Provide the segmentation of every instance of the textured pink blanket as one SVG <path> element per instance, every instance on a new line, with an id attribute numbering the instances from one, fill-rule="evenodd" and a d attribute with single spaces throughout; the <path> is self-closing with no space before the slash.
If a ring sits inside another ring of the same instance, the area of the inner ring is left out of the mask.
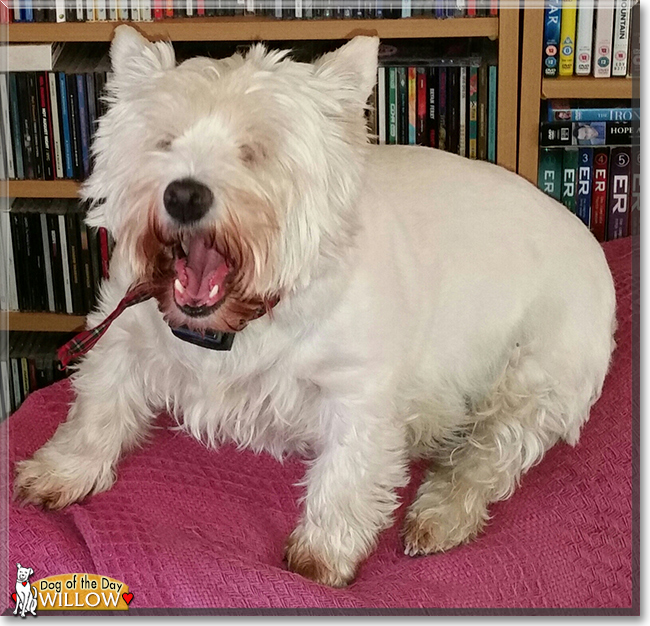
<path id="1" fill-rule="evenodd" d="M 300 489 L 294 486 L 304 473 L 300 459 L 291 459 L 283 465 L 269 457 L 228 447 L 209 451 L 187 435 L 169 430 L 170 420 L 163 416 L 150 444 L 129 455 L 121 464 L 115 488 L 58 513 L 45 512 L 33 507 L 9 506 L 9 557 L 3 580 L 7 603 L 15 580 L 15 562 L 34 568 L 33 580 L 60 573 L 87 572 L 106 575 L 124 581 L 135 595 L 130 608 L 424 608 L 624 608 L 632 605 L 632 542 L 631 427 L 632 423 L 631 242 L 625 239 L 605 246 L 617 284 L 619 327 L 617 335 L 618 348 L 603 393 L 576 449 L 560 443 L 525 477 L 521 487 L 510 500 L 493 506 L 493 519 L 479 540 L 444 554 L 418 558 L 405 557 L 398 533 L 405 506 L 399 510 L 397 524 L 382 535 L 378 548 L 361 569 L 358 579 L 346 590 L 324 588 L 287 571 L 282 561 L 284 541 L 298 519 Z M 72 397 L 68 384 L 62 383 L 34 394 L 8 422 L 11 471 L 15 460 L 27 457 L 45 442 L 65 416 Z M 410 502 L 423 468 L 414 466 L 412 483 L 404 492 L 404 502 Z"/>

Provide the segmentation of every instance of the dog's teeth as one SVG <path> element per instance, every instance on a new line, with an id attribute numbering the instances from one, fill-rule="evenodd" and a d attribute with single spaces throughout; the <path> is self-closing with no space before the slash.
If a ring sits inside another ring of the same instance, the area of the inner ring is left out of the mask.
<path id="1" fill-rule="evenodd" d="M 185 290 L 182 284 L 178 278 L 177 277 L 174 284 L 175 290 L 182 294 L 183 294 Z"/>
<path id="2" fill-rule="evenodd" d="M 219 285 L 215 285 L 212 289 L 209 294 L 209 299 L 211 299 L 215 297 L 218 294 L 219 290 Z"/>

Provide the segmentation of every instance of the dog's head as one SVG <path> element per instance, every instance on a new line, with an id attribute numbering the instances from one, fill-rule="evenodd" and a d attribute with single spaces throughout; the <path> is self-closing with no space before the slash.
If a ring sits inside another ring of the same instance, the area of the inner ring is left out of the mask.
<path id="1" fill-rule="evenodd" d="M 95 169 L 82 191 L 94 204 L 87 223 L 107 227 L 117 241 L 116 253 L 130 266 L 133 279 L 151 282 L 162 313 L 172 325 L 184 324 L 196 329 L 239 330 L 277 299 L 309 284 L 310 280 L 340 258 L 356 227 L 352 207 L 359 188 L 367 140 L 364 110 L 376 77 L 378 39 L 361 36 L 312 64 L 294 62 L 283 52 L 270 52 L 258 44 L 247 53 L 220 60 L 193 58 L 177 66 L 171 44 L 149 42 L 128 26 L 119 26 L 111 48 L 113 74 L 107 85 L 108 112 L 100 121 L 94 145 Z"/>
<path id="2" fill-rule="evenodd" d="M 23 568 L 18 562 L 17 567 L 17 582 L 27 582 L 29 578 L 33 573 L 33 570 L 30 568 Z"/>

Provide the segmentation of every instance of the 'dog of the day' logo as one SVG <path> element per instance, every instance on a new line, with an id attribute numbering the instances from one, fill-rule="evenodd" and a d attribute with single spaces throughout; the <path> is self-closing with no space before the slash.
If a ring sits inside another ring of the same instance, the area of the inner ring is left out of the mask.
<path id="1" fill-rule="evenodd" d="M 38 611 L 48 611 L 93 610 L 97 611 L 116 610 L 128 610 L 133 597 L 126 584 L 107 576 L 83 573 L 71 573 L 46 577 L 31 583 L 31 587 L 35 608 L 37 603 Z M 12 598 L 16 601 L 16 610 L 14 614 L 21 610 L 18 605 L 17 594 L 12 594 Z"/>

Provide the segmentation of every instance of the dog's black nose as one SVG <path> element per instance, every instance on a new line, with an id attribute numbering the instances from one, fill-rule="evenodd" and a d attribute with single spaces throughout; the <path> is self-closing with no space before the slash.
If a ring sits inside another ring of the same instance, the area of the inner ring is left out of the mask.
<path id="1" fill-rule="evenodd" d="M 163 199 L 164 205 L 168 213 L 172 217 L 178 222 L 184 224 L 189 224 L 200 220 L 208 211 L 213 201 L 213 193 L 209 188 L 201 183 L 190 178 L 183 179 L 172 181 L 165 190 Z"/>

